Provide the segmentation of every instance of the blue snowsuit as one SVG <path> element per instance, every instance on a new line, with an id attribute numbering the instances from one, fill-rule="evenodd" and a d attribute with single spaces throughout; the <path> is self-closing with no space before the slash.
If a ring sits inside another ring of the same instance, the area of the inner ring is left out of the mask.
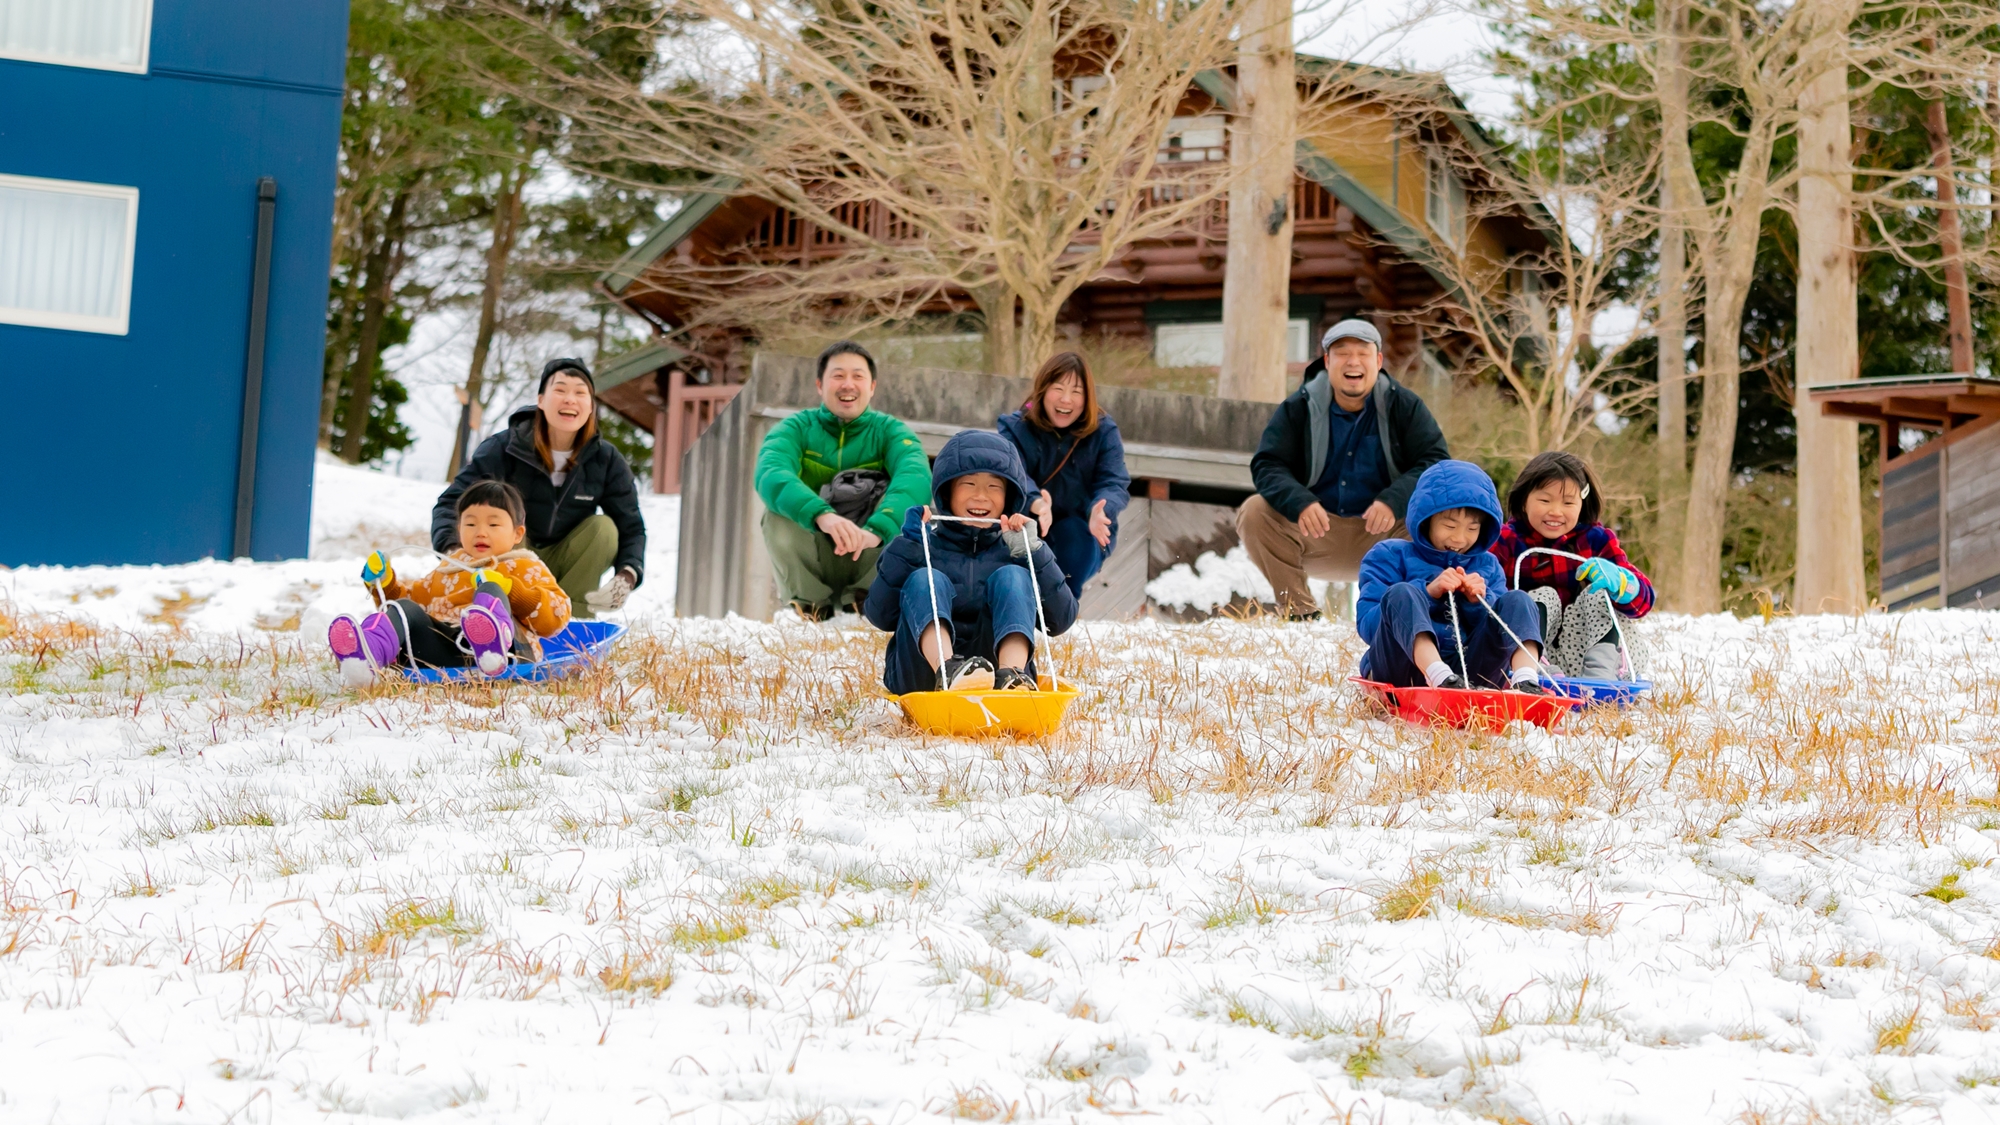
<path id="1" fill-rule="evenodd" d="M 997 432 L 1011 440 L 1021 455 L 1028 477 L 1050 493 L 1053 519 L 1047 537 L 1068 579 L 1072 592 L 1080 596 L 1084 583 L 1097 572 L 1116 547 L 1119 515 L 1129 505 L 1131 480 L 1125 463 L 1122 441 L 1115 421 L 1107 414 L 1100 414 L 1097 427 L 1089 436 L 1077 438 L 1064 431 L 1042 429 L 1027 417 L 1023 408 L 996 419 Z M 1098 500 L 1105 501 L 1104 513 L 1111 523 L 1111 544 L 1101 548 L 1088 528 L 1091 511 Z"/>
<path id="2" fill-rule="evenodd" d="M 1360 663 L 1363 677 L 1401 687 L 1422 686 L 1426 680 L 1410 655 L 1417 636 L 1429 633 L 1452 671 L 1469 670 L 1472 686 L 1506 687 L 1515 643 L 1481 604 L 1460 593 L 1454 595 L 1465 651 L 1461 661 L 1447 598 L 1432 599 L 1425 586 L 1446 569 L 1459 567 L 1486 580 L 1486 600 L 1518 638 L 1541 644 L 1540 625 L 1536 604 L 1523 592 L 1506 590 L 1506 579 L 1497 559 L 1488 552 L 1504 522 L 1495 485 L 1482 469 L 1466 461 L 1444 460 L 1425 470 L 1410 496 L 1406 518 L 1413 538 L 1383 541 L 1370 549 L 1361 562 L 1356 629 L 1369 646 Z M 1447 552 L 1429 542 L 1427 522 L 1438 512 L 1469 508 L 1482 514 L 1480 538 L 1464 553 Z"/>
<path id="3" fill-rule="evenodd" d="M 884 684 L 893 694 L 937 690 L 938 676 L 920 650 L 919 638 L 936 616 L 950 638 L 952 653 L 995 660 L 999 643 L 1015 633 L 1032 639 L 1036 625 L 1035 589 L 1039 586 L 1042 611 L 1050 636 L 1064 634 L 1076 620 L 1077 604 L 1051 546 L 1037 537 L 1033 551 L 1033 573 L 996 526 L 933 522 L 927 526 L 930 559 L 927 567 L 920 507 L 907 510 L 901 534 L 883 549 L 862 613 L 876 627 L 893 633 L 885 655 Z M 933 511 L 949 514 L 950 484 L 959 477 L 983 471 L 1007 481 L 1006 513 L 1024 513 L 1035 489 L 1012 442 L 992 432 L 964 431 L 950 438 L 933 465 Z"/>

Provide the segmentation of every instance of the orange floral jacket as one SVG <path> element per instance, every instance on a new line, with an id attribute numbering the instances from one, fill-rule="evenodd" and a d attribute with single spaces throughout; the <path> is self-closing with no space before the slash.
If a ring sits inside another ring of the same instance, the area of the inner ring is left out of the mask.
<path id="1" fill-rule="evenodd" d="M 511 580 L 508 602 L 515 621 L 538 637 L 552 637 L 570 621 L 572 607 L 569 599 L 545 564 L 529 550 L 515 550 L 496 557 L 475 558 L 462 549 L 446 554 L 431 573 L 408 581 L 393 572 L 380 593 L 391 600 L 407 598 L 416 602 L 431 619 L 456 625 L 463 610 L 471 605 L 476 590 L 475 571 L 493 568 Z"/>

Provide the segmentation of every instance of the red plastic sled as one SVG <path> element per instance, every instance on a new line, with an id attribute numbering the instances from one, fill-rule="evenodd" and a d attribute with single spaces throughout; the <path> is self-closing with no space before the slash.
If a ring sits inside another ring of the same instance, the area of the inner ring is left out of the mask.
<path id="1" fill-rule="evenodd" d="M 1355 676 L 1349 678 L 1367 694 L 1403 720 L 1417 724 L 1496 731 L 1515 721 L 1522 721 L 1550 729 L 1586 701 L 1566 697 L 1487 689 L 1473 690 L 1424 687 L 1401 688 Z"/>

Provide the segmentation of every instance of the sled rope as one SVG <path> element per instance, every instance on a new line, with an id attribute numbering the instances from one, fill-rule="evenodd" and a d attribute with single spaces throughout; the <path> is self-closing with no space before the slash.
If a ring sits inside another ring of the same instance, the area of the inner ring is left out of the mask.
<path id="1" fill-rule="evenodd" d="M 1460 662 L 1461 677 L 1466 687 L 1471 688 L 1473 684 L 1469 671 L 1463 638 L 1456 603 L 1456 591 L 1447 591 L 1447 602 Z"/>
<path id="2" fill-rule="evenodd" d="M 1031 519 L 1021 528 L 1027 548 L 1027 566 L 1035 603 L 1037 625 L 1044 637 L 1049 636 L 1038 577 L 1035 572 L 1035 548 L 1041 541 L 1037 533 L 1035 521 Z M 942 515 L 930 513 L 929 520 L 969 524 L 999 524 L 999 519 Z M 1051 637 L 1051 644 L 1046 654 L 1051 685 L 1056 688 L 1061 687 Z M 924 533 L 926 568 L 931 566 L 927 529 Z M 1030 636 L 1030 660 L 1034 656 L 1036 645 L 1034 637 Z M 934 585 L 932 591 L 934 624 L 937 612 Z"/>
<path id="3" fill-rule="evenodd" d="M 1629 646 L 1623 633 L 1616 604 L 1612 605 L 1612 624 L 1620 654 L 1620 679 L 1636 679 L 1631 659 Z M 1593 560 L 1584 556 L 1554 548 L 1530 547 L 1519 555 L 1514 566 L 1512 588 L 1519 590 L 1521 565 L 1529 555 L 1540 554 L 1563 557 L 1586 563 Z"/>
<path id="4" fill-rule="evenodd" d="M 943 646 L 943 637 L 935 585 L 938 574 L 933 567 L 928 534 L 928 521 L 920 521 L 920 530 L 927 575 L 927 582 L 933 613 L 933 630 L 936 637 L 940 659 L 936 672 L 939 690 L 945 690 Z M 919 647 L 921 656 L 921 638 L 919 638 Z"/>

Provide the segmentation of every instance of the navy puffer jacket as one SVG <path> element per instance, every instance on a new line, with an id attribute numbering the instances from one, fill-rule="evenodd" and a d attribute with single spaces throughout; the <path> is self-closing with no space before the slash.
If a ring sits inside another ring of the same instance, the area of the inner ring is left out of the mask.
<path id="1" fill-rule="evenodd" d="M 950 619 L 956 652 L 992 656 L 994 645 L 985 594 L 985 579 L 1000 567 L 1025 564 L 1028 560 L 1017 558 L 997 527 L 950 523 L 928 524 L 930 565 L 949 579 L 956 590 L 952 605 L 939 608 L 942 616 Z M 949 440 L 933 464 L 933 511 L 949 512 L 950 485 L 956 478 L 978 472 L 994 473 L 1008 482 L 1007 514 L 1023 513 L 1034 488 L 1012 443 L 995 433 L 965 430 Z M 901 534 L 887 545 L 877 560 L 877 575 L 863 606 L 864 617 L 878 628 L 895 634 L 900 620 L 902 587 L 912 574 L 925 567 L 924 525 L 919 507 L 907 510 Z M 1077 602 L 1051 549 L 1037 537 L 1033 553 L 1033 568 L 1049 635 L 1066 633 L 1076 619 Z M 887 663 L 896 666 L 904 639 L 898 634 L 890 640 Z"/>
<path id="2" fill-rule="evenodd" d="M 1122 441 L 1116 422 L 1108 415 L 1100 414 L 1097 428 L 1089 435 L 1078 439 L 1063 431 L 1045 429 L 1028 418 L 1022 409 L 997 418 L 997 431 L 1011 441 L 1018 451 L 1029 479 L 1050 493 L 1054 518 L 1088 518 L 1095 503 L 1102 498 L 1106 516 L 1112 521 L 1114 538 L 1119 515 L 1129 504 L 1131 479 L 1126 466 Z"/>

